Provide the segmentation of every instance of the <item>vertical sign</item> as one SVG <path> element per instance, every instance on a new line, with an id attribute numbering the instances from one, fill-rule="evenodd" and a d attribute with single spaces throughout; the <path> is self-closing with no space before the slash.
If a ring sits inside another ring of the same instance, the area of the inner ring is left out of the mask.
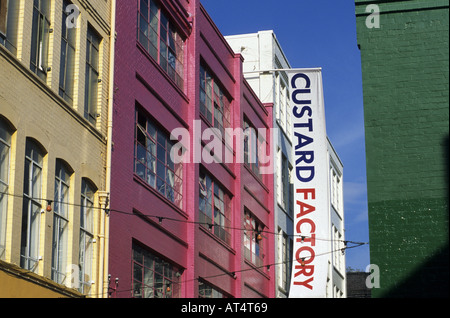
<path id="1" fill-rule="evenodd" d="M 330 247 L 329 242 L 330 229 L 329 222 L 328 165 L 327 138 L 326 131 L 321 68 L 289 71 L 290 92 L 290 101 L 291 125 L 293 140 L 293 160 L 295 165 L 294 190 L 294 239 L 293 260 L 290 293 L 289 298 L 321 298 L 326 296 L 326 288 Z"/>

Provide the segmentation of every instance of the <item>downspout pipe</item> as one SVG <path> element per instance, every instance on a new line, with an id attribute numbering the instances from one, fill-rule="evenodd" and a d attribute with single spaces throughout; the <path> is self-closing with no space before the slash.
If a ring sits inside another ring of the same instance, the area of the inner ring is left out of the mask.
<path id="1" fill-rule="evenodd" d="M 104 298 L 108 297 L 108 272 L 109 268 L 108 264 L 109 258 L 109 216 L 107 212 L 110 210 L 111 176 L 112 149 L 113 145 L 112 138 L 113 121 L 114 91 L 114 77 L 115 55 L 116 25 L 116 0 L 111 0 L 111 16 L 110 39 L 109 66 L 109 78 L 108 101 L 108 111 L 107 134 L 107 145 L 106 170 L 105 191 L 108 197 L 105 205 L 105 209 L 102 211 L 101 232 L 103 236 L 101 240 L 102 243 L 100 252 L 102 253 L 100 260 L 99 284 L 100 286 L 99 290 L 100 298 Z"/>

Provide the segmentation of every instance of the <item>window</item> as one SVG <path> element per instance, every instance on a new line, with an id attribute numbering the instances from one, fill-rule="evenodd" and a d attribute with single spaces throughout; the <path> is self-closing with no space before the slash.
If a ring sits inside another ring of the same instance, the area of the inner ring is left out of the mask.
<path id="1" fill-rule="evenodd" d="M 133 292 L 132 296 L 135 298 L 180 298 L 180 279 L 181 275 L 178 268 L 170 263 L 161 258 L 154 255 L 136 244 L 133 244 L 133 260 L 132 264 L 133 268 L 133 277 L 132 288 Z"/>
<path id="2" fill-rule="evenodd" d="M 98 89 L 99 79 L 99 52 L 100 48 L 101 38 L 91 26 L 88 26 L 86 49 L 86 63 L 85 86 L 85 98 L 84 117 L 90 122 L 95 125 L 97 118 Z"/>
<path id="3" fill-rule="evenodd" d="M 281 72 L 276 75 L 275 82 L 276 87 L 274 100 L 277 105 L 277 118 L 280 126 L 286 133 L 289 138 L 292 136 L 290 124 L 291 126 L 291 115 L 289 111 L 289 92 L 288 85 L 284 84 L 289 82 L 286 72 Z M 275 57 L 275 61 L 278 68 L 283 68 L 277 57 Z"/>
<path id="4" fill-rule="evenodd" d="M 85 294 L 89 293 L 91 285 L 90 280 L 92 276 L 93 241 L 94 240 L 93 229 L 93 216 L 95 188 L 92 184 L 85 179 L 82 179 L 81 199 L 80 216 L 80 230 L 79 253 L 79 258 L 80 292 Z"/>
<path id="5" fill-rule="evenodd" d="M 5 39 L 6 37 L 7 24 L 8 6 L 8 0 L 0 0 L 0 29 L 1 39 Z M 2 44 L 4 43 L 3 41 Z"/>
<path id="6" fill-rule="evenodd" d="M 330 184 L 331 188 L 331 202 L 334 208 L 337 212 L 341 212 L 341 206 L 342 198 L 341 200 L 342 192 L 341 178 L 336 172 L 332 166 L 330 169 L 330 176 L 331 180 Z"/>
<path id="7" fill-rule="evenodd" d="M 343 267 L 344 251 L 345 246 L 343 241 L 342 239 L 342 235 L 336 226 L 333 223 L 332 227 L 333 231 L 333 245 L 334 267 L 339 271 L 343 271 Z"/>
<path id="8" fill-rule="evenodd" d="M 286 210 L 288 209 L 289 199 L 289 165 L 287 159 L 282 152 L 281 157 L 281 181 L 282 193 L 281 191 L 282 197 L 282 205 L 285 209 Z"/>
<path id="9" fill-rule="evenodd" d="M 0 259 L 4 259 L 5 246 L 6 242 L 6 225 L 7 213 L 8 201 L 9 173 L 11 138 L 12 133 L 7 124 L 0 118 Z"/>
<path id="10" fill-rule="evenodd" d="M 21 244 L 21 267 L 25 269 L 33 271 L 37 268 L 39 257 L 39 236 L 40 212 L 42 208 L 41 203 L 42 178 L 43 152 L 37 144 L 29 138 L 26 143 L 26 152 L 24 176 L 23 207 L 22 221 Z"/>
<path id="11" fill-rule="evenodd" d="M 34 0 L 33 11 L 32 39 L 31 48 L 31 58 L 30 67 L 32 71 L 38 75 L 41 79 L 45 81 L 47 76 L 48 60 L 49 33 L 50 31 L 50 0 Z"/>
<path id="12" fill-rule="evenodd" d="M 136 114 L 135 149 L 135 172 L 138 176 L 170 201 L 180 208 L 182 208 L 182 163 L 174 163 L 170 155 L 172 148 L 175 143 L 171 141 L 169 135 L 156 126 L 153 121 L 142 112 L 144 111 L 137 109 Z"/>
<path id="13" fill-rule="evenodd" d="M 220 185 L 208 175 L 203 172 L 200 172 L 199 181 L 199 219 L 202 226 L 209 227 L 209 223 L 213 225 L 211 229 L 215 235 L 228 244 L 231 242 L 231 237 L 229 231 L 231 222 L 230 221 L 230 216 L 231 200 L 228 194 L 224 192 Z"/>
<path id="14" fill-rule="evenodd" d="M 258 139 L 257 134 L 255 128 L 251 126 L 247 119 L 244 119 L 244 162 L 255 174 L 259 176 L 259 168 L 258 147 Z"/>
<path id="15" fill-rule="evenodd" d="M 66 12 L 68 6 L 72 4 L 68 1 L 64 0 L 63 4 L 62 23 L 61 53 L 60 62 L 59 95 L 66 100 L 69 104 L 73 103 L 74 84 L 73 80 L 74 76 L 75 51 L 76 35 L 76 29 L 67 27 L 66 20 L 70 14 Z"/>
<path id="16" fill-rule="evenodd" d="M 293 194 L 292 173 L 293 169 L 288 160 L 280 148 L 278 148 L 277 159 L 280 171 L 277 176 L 278 188 L 277 190 L 278 202 L 288 215 L 293 216 Z"/>
<path id="17" fill-rule="evenodd" d="M 230 102 L 221 88 L 218 82 L 210 73 L 207 69 L 200 65 L 200 111 L 210 123 L 212 125 L 219 130 L 224 136 L 224 128 L 230 127 Z"/>
<path id="18" fill-rule="evenodd" d="M 17 24 L 18 4 L 19 0 L 0 0 L 0 44 L 5 46 L 8 50 L 14 54 L 18 53 L 17 52 Z"/>
<path id="19" fill-rule="evenodd" d="M 138 12 L 138 41 L 152 57 L 162 68 L 177 85 L 179 88 L 183 89 L 184 83 L 183 69 L 184 57 L 184 40 L 175 28 L 173 24 L 168 18 L 166 14 L 154 0 L 138 0 L 139 5 Z"/>
<path id="20" fill-rule="evenodd" d="M 53 210 L 54 214 L 53 221 L 52 264 L 52 280 L 53 280 L 60 284 L 64 283 L 66 266 L 68 237 L 68 224 L 69 222 L 68 215 L 69 191 L 71 171 L 61 160 L 57 160 L 56 162 L 54 198 L 54 206 Z"/>
<path id="21" fill-rule="evenodd" d="M 294 192 L 293 177 L 293 173 L 295 173 L 293 168 L 290 164 L 289 166 L 289 197 L 288 210 L 288 214 L 292 217 L 294 217 Z"/>
<path id="22" fill-rule="evenodd" d="M 205 282 L 201 280 L 199 280 L 199 298 L 217 298 L 215 299 L 222 298 L 228 298 L 226 295 L 210 285 Z"/>
<path id="23" fill-rule="evenodd" d="M 251 262 L 258 267 L 263 265 L 264 254 L 263 241 L 262 231 L 264 230 L 264 226 L 249 212 L 246 211 L 244 214 L 244 249 L 245 259 Z"/>
<path id="24" fill-rule="evenodd" d="M 286 130 L 285 122 L 286 112 L 286 97 L 285 86 L 283 82 L 281 80 L 280 82 L 279 109 L 279 116 L 280 124 L 283 130 Z"/>
<path id="25" fill-rule="evenodd" d="M 292 264 L 292 257 L 293 243 L 289 236 L 280 229 L 279 230 L 279 238 L 280 242 L 279 251 L 279 260 L 278 260 L 280 268 L 279 273 L 280 277 L 279 280 L 279 285 L 285 292 L 289 291 L 290 280 Z"/>
<path id="26" fill-rule="evenodd" d="M 288 138 L 292 139 L 292 131 L 293 133 L 292 124 L 292 114 L 290 110 L 290 97 L 289 99 L 290 93 L 287 87 L 286 89 L 286 127 L 286 131 Z"/>
<path id="27" fill-rule="evenodd" d="M 343 298 L 343 293 L 340 289 L 340 288 L 333 284 L 333 298 Z"/>

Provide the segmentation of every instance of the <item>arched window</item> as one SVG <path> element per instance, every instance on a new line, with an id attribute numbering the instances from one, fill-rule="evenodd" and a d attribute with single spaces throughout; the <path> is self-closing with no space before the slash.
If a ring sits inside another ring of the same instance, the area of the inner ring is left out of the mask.
<path id="1" fill-rule="evenodd" d="M 80 284 L 79 288 L 80 292 L 87 294 L 89 292 L 91 285 L 93 251 L 94 229 L 93 225 L 94 203 L 96 188 L 90 181 L 84 178 L 82 180 L 80 216 L 80 231 L 79 254 L 79 268 Z"/>
<path id="2" fill-rule="evenodd" d="M 0 117 L 0 259 L 4 258 L 6 238 L 6 219 L 8 199 L 9 181 L 10 152 L 12 131 L 7 123 Z"/>
<path id="3" fill-rule="evenodd" d="M 42 207 L 41 203 L 43 158 L 45 153 L 36 142 L 31 139 L 27 139 L 26 146 L 25 166 L 24 173 L 23 208 L 22 221 L 21 244 L 21 267 L 33 271 L 37 269 L 39 257 L 39 235 L 40 213 Z"/>
<path id="4" fill-rule="evenodd" d="M 66 277 L 65 271 L 66 267 L 67 251 L 68 229 L 69 218 L 68 211 L 70 201 L 69 198 L 70 178 L 73 170 L 59 158 L 56 162 L 55 176 L 54 203 L 53 233 L 52 250 L 52 279 L 58 283 L 63 284 Z"/>

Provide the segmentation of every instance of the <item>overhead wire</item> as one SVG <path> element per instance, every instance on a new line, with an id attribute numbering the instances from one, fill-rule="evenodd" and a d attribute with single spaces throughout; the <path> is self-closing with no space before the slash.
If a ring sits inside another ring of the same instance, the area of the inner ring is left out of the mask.
<path id="1" fill-rule="evenodd" d="M 126 215 L 130 215 L 139 217 L 143 216 L 158 220 L 159 225 L 165 220 L 181 223 L 203 225 L 208 226 L 211 230 L 215 225 L 225 229 L 244 231 L 252 231 L 256 233 L 264 234 L 279 235 L 284 235 L 290 237 L 299 237 L 302 239 L 312 238 L 311 236 L 299 234 L 289 234 L 274 232 L 262 229 L 263 230 L 251 230 L 247 228 L 228 226 L 217 224 L 205 222 L 188 220 L 183 220 L 165 216 L 160 215 L 146 214 L 142 212 L 138 213 L 118 210 L 118 209 L 105 208 L 92 206 L 87 206 L 80 204 L 61 201 L 57 201 L 48 199 L 40 198 L 31 198 L 34 200 L 39 201 L 43 201 L 47 203 L 54 203 L 63 204 L 80 207 L 85 207 L 90 209 L 99 210 L 104 210 L 107 214 L 114 213 Z M 355 244 L 366 243 L 362 242 L 358 242 L 346 240 L 339 240 L 324 238 L 322 238 L 315 236 L 314 239 L 324 241 L 336 241 L 344 243 L 351 243 Z M 15 197 L 23 198 L 24 194 L 21 195 L 4 192 L 0 192 L 0 194 L 3 194 Z"/>
<path id="2" fill-rule="evenodd" d="M 306 260 L 307 257 L 301 258 L 279 262 L 257 266 L 253 264 L 249 267 L 244 269 L 233 271 L 224 271 L 219 274 L 207 276 L 198 276 L 198 277 L 177 282 L 171 281 L 172 284 L 182 285 L 190 282 L 202 280 L 207 280 L 223 276 L 230 276 L 234 279 L 237 278 L 235 274 L 250 271 L 257 269 L 269 268 L 275 266 L 282 265 L 296 261 L 300 263 Z M 353 246 L 345 246 L 345 247 L 318 254 L 313 257 L 323 256 L 337 252 L 343 252 L 349 249 L 356 248 L 369 243 L 360 242 Z M 118 290 L 118 289 L 109 290 L 102 293 L 94 294 L 88 296 L 95 297 L 111 293 L 119 293 L 130 292 L 136 289 L 133 286 L 132 288 L 122 289 Z M 145 285 L 142 289 L 149 288 L 153 288 L 157 284 L 164 284 L 160 282 L 154 282 L 151 284 L 142 284 Z M 304 266 L 303 264 L 299 266 Z"/>
<path id="3" fill-rule="evenodd" d="M 142 216 L 157 219 L 160 224 L 165 220 L 190 224 L 195 224 L 208 226 L 211 230 L 213 226 L 219 226 L 223 228 L 227 228 L 233 230 L 248 231 L 252 232 L 276 235 L 280 235 L 280 233 L 263 230 L 256 231 L 245 228 L 226 226 L 205 222 L 182 220 L 170 217 L 157 215 L 153 215 L 141 213 L 137 213 L 93 206 L 86 206 L 81 204 L 37 198 L 33 198 L 33 200 L 42 201 L 49 203 L 55 203 L 88 208 L 95 210 L 104 210 L 108 215 L 111 213 L 116 213 L 125 215 Z M 270 269 L 270 267 L 281 265 L 297 261 L 304 261 L 312 256 L 307 257 L 257 266 L 253 264 L 248 268 L 234 271 L 223 271 L 223 273 L 209 276 L 200 276 L 192 279 L 173 283 L 180 284 L 185 284 L 192 281 L 200 280 L 206 280 L 227 275 L 233 277 L 238 273 L 264 268 Z M 319 238 L 315 237 L 316 240 L 341 242 L 345 245 L 344 247 L 319 254 L 316 254 L 314 257 L 330 254 L 337 252 L 344 252 L 349 249 L 356 248 L 368 244 L 368 242 L 358 242 L 347 240 L 339 240 Z M 110 288 L 107 284 L 104 288 L 108 290 L 94 295 L 87 295 L 90 297 L 103 295 L 111 293 Z M 297 237 L 302 237 L 302 243 L 304 239 L 313 237 L 305 235 L 292 234 L 290 235 L 282 234 L 286 236 Z M 1 195 L 6 195 L 15 197 L 24 198 L 24 195 L 21 195 L 4 192 L 0 192 Z M 119 290 L 114 290 L 115 293 L 125 292 L 134 290 L 134 288 L 129 289 Z M 348 246 L 348 244 L 354 244 L 354 246 Z M 152 286 L 145 285 L 149 288 Z M 109 281 L 104 283 L 109 283 Z"/>

